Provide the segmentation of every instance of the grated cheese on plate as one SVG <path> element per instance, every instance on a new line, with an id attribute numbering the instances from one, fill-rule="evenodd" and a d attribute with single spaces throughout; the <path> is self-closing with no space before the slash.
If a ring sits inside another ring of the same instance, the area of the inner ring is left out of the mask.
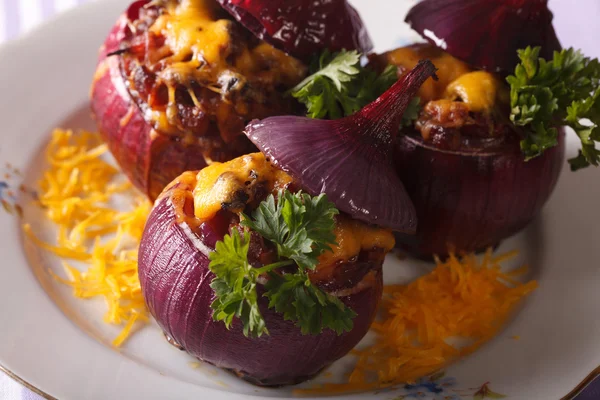
<path id="1" fill-rule="evenodd" d="M 522 284 L 515 279 L 527 269 L 523 268 L 507 273 L 501 271 L 500 263 L 516 256 L 516 251 L 494 257 L 489 249 L 480 260 L 472 253 L 461 258 L 451 255 L 445 263 L 436 258 L 436 269 L 407 285 L 391 285 L 385 287 L 381 308 L 383 316 L 380 320 L 374 322 L 371 329 L 376 335 L 375 343 L 363 349 L 357 349 L 352 352 L 357 358 L 357 362 L 346 383 L 327 383 L 314 388 L 295 390 L 295 394 L 328 394 L 380 389 L 400 384 L 415 382 L 419 378 L 433 374 L 459 358 L 471 353 L 497 334 L 521 300 L 537 287 L 535 280 Z"/>
<path id="2" fill-rule="evenodd" d="M 25 234 L 37 245 L 63 258 L 63 264 L 68 280 L 50 271 L 56 280 L 72 287 L 74 296 L 85 299 L 103 296 L 108 309 L 104 317 L 106 323 L 124 326 L 112 343 L 117 348 L 130 336 L 136 323 L 148 321 L 148 314 L 141 291 L 137 270 L 137 250 L 151 205 L 145 198 L 134 190 L 129 182 L 124 181 L 121 172 L 101 157 L 109 150 L 97 134 L 88 132 L 75 133 L 58 129 L 53 132 L 51 140 L 46 149 L 46 157 L 49 165 L 40 182 L 39 202 L 49 220 L 55 224 L 58 231 L 56 243 L 50 244 L 39 239 L 28 224 L 23 227 Z M 114 203 L 127 198 L 130 204 L 124 212 L 117 208 Z M 74 266 L 73 261 L 83 264 L 83 270 Z"/>

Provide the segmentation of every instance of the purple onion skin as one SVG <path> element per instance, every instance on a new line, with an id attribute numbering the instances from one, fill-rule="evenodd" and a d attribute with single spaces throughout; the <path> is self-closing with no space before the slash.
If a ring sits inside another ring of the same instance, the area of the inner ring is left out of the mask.
<path id="1" fill-rule="evenodd" d="M 297 58 L 310 62 L 314 56 L 327 48 L 331 51 L 348 50 L 357 50 L 362 53 L 366 53 L 372 49 L 373 45 L 365 27 L 357 11 L 345 0 L 218 0 L 221 6 L 256 36 L 261 39 Z"/>
<path id="2" fill-rule="evenodd" d="M 439 150 L 423 143 L 422 139 L 411 136 L 398 137 L 395 159 L 397 170 L 415 206 L 419 223 L 416 234 L 412 236 L 400 234 L 396 236 L 397 246 L 421 258 L 430 258 L 434 255 L 446 256 L 449 251 L 462 252 L 479 251 L 498 244 L 502 240 L 522 230 L 540 211 L 550 196 L 556 184 L 564 161 L 565 143 L 565 132 L 560 128 L 557 146 L 548 150 L 542 155 L 529 161 L 525 161 L 517 142 L 493 152 L 474 154 L 468 154 Z"/>
<path id="3" fill-rule="evenodd" d="M 552 24 L 553 15 L 548 8 L 548 0 L 423 0 L 416 4 L 406 16 L 406 22 L 425 39 L 452 55 L 478 68 L 505 74 L 513 73 L 518 61 L 517 50 L 530 46 L 541 46 L 541 57 L 551 59 L 554 52 L 562 49 Z"/>
<path id="4" fill-rule="evenodd" d="M 338 336 L 332 330 L 325 330 L 321 335 L 302 335 L 299 329 L 290 321 L 284 321 L 282 315 L 268 308 L 266 298 L 260 296 L 259 305 L 270 333 L 254 340 L 243 335 L 241 322 L 235 319 L 229 331 L 222 322 L 213 322 L 210 305 L 214 299 L 214 292 L 209 286 L 214 277 L 208 268 L 209 262 L 207 255 L 196 247 L 190 236 L 178 222 L 168 189 L 158 200 L 149 217 L 139 250 L 139 275 L 142 289 L 148 308 L 162 329 L 189 353 L 201 360 L 231 371 L 256 385 L 275 386 L 300 383 L 314 376 L 325 367 L 349 352 L 366 334 L 374 318 L 382 292 L 382 280 L 381 265 L 372 265 L 377 275 L 372 287 L 340 299 L 358 314 L 355 318 L 353 330 Z M 208 249 L 212 249 L 216 241 L 222 239 L 222 235 L 203 225 L 202 238 L 194 234 L 195 239 Z"/>
<path id="5" fill-rule="evenodd" d="M 424 82 L 435 74 L 435 66 L 428 60 L 418 62 L 416 67 L 403 76 L 389 89 L 377 99 L 353 115 L 338 120 L 324 120 L 290 116 L 279 116 L 253 121 L 246 127 L 245 134 L 273 163 L 296 179 L 302 188 L 313 195 L 325 193 L 338 209 L 361 221 L 410 234 L 416 230 L 417 222 L 414 208 L 392 165 L 393 145 L 404 113 L 409 103 Z"/>

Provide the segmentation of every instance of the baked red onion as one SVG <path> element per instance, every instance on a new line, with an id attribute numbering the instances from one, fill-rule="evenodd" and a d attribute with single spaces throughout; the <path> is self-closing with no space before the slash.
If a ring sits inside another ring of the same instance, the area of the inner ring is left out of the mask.
<path id="1" fill-rule="evenodd" d="M 325 193 L 337 208 L 359 220 L 407 233 L 414 233 L 417 223 L 414 209 L 400 180 L 391 167 L 391 156 L 394 140 L 404 112 L 410 101 L 426 79 L 435 75 L 435 67 L 430 61 L 422 61 L 411 71 L 398 80 L 387 92 L 352 116 L 336 120 L 321 120 L 292 116 L 272 117 L 259 121 L 254 121 L 247 126 L 246 133 L 250 140 L 278 166 L 300 182 L 300 186 L 312 194 Z"/>
<path id="2" fill-rule="evenodd" d="M 310 61 L 313 56 L 326 49 L 333 51 L 345 50 L 357 50 L 361 53 L 365 53 L 372 49 L 373 45 L 364 25 L 356 10 L 345 0 L 235 0 L 218 0 L 221 5 L 242 24 L 259 38 L 264 40 L 298 58 Z"/>
<path id="3" fill-rule="evenodd" d="M 374 317 L 382 291 L 382 279 L 381 266 L 385 253 L 368 251 L 362 261 L 346 261 L 335 267 L 344 274 L 355 266 L 361 267 L 364 278 L 356 280 L 347 295 L 337 292 L 340 300 L 358 314 L 353 321 L 353 330 L 339 335 L 328 329 L 317 335 L 302 335 L 300 329 L 291 321 L 285 321 L 282 315 L 267 307 L 268 300 L 261 296 L 262 290 L 259 284 L 259 307 L 270 333 L 257 338 L 244 337 L 241 320 L 235 318 L 229 331 L 222 321 L 213 321 L 211 304 L 216 297 L 210 285 L 215 275 L 209 270 L 208 255 L 228 231 L 228 224 L 220 221 L 220 214 L 198 226 L 188 222 L 194 219 L 194 207 L 192 197 L 193 184 L 189 177 L 196 177 L 190 171 L 176 180 L 158 199 L 149 217 L 139 250 L 139 274 L 142 290 L 149 309 L 164 332 L 186 351 L 199 359 L 231 371 L 250 382 L 261 385 L 281 385 L 298 383 L 312 377 L 325 367 L 351 350 L 367 332 Z"/>
<path id="4" fill-rule="evenodd" d="M 164 36 L 151 30 L 152 23 L 167 12 L 165 4 L 185 4 L 173 2 L 152 3 L 144 0 L 134 2 L 118 20 L 102 46 L 91 92 L 91 109 L 99 130 L 121 168 L 136 187 L 152 199 L 156 198 L 167 184 L 184 171 L 204 168 L 211 161 L 225 161 L 256 150 L 242 133 L 244 127 L 251 119 L 293 113 L 297 106 L 294 100 L 285 97 L 283 93 L 303 78 L 306 68 L 301 62 L 275 49 L 266 49 L 267 44 L 263 43 L 264 52 L 256 56 L 250 55 L 249 68 L 258 68 L 264 77 L 271 70 L 260 63 L 271 63 L 270 56 L 289 66 L 290 75 L 275 73 L 278 78 L 263 84 L 261 78 L 243 74 L 232 67 L 219 76 L 219 89 L 211 82 L 199 85 L 195 75 L 185 79 L 185 74 L 169 74 L 173 81 L 165 84 L 165 77 L 156 75 L 167 65 L 164 58 L 172 55 Z M 236 44 L 230 47 L 232 62 L 243 53 L 246 45 L 260 47 L 255 38 L 240 25 L 233 21 L 225 21 L 229 24 L 228 33 Z M 215 13 L 226 14 L 216 2 L 205 1 L 204 5 L 216 9 Z M 231 89 L 241 79 L 245 79 L 244 91 Z M 164 103 L 171 102 L 169 89 L 173 89 L 172 108 Z M 178 72 L 187 61 L 177 63 Z M 160 111 L 166 115 L 158 120 L 156 115 Z M 272 69 L 280 68 L 274 62 Z"/>
<path id="5" fill-rule="evenodd" d="M 564 130 L 561 129 L 557 146 L 548 150 L 540 156 L 529 161 L 525 161 L 517 140 L 497 146 L 485 145 L 485 139 L 479 147 L 471 143 L 470 148 L 459 151 L 442 150 L 424 141 L 419 135 L 401 135 L 397 142 L 395 160 L 398 172 L 415 207 L 419 223 L 415 236 L 397 235 L 397 246 L 423 258 L 429 258 L 433 255 L 446 256 L 449 251 L 469 252 L 483 250 L 520 231 L 537 215 L 550 196 L 557 182 L 564 160 L 565 143 Z"/>
<path id="6" fill-rule="evenodd" d="M 553 51 L 562 49 L 552 25 L 553 16 L 547 5 L 549 0 L 424 0 L 414 6 L 407 15 L 406 22 L 427 40 L 456 57 L 476 67 L 496 72 L 510 73 L 518 63 L 517 50 L 530 46 L 542 46 L 541 56 L 547 59 L 552 59 Z"/>

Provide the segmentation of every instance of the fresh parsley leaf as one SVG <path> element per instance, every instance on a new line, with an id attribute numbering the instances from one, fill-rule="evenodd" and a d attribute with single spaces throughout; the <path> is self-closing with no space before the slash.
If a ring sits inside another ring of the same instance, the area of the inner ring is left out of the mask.
<path id="1" fill-rule="evenodd" d="M 507 80 L 511 87 L 511 121 L 517 126 L 524 127 L 525 138 L 521 142 L 521 148 L 527 159 L 536 157 L 557 144 L 558 134 L 557 127 L 567 125 L 574 129 L 583 144 L 577 158 L 569 160 L 573 170 L 600 163 L 600 154 L 595 145 L 600 139 L 600 133 L 597 128 L 600 123 L 600 64 L 598 60 L 585 57 L 582 53 L 571 48 L 554 53 L 553 59 L 549 61 L 539 57 L 540 47 L 519 50 L 520 64 L 516 67 L 514 75 L 508 77 Z"/>
<path id="2" fill-rule="evenodd" d="M 388 65 L 380 75 L 377 75 L 373 70 L 366 68 L 364 69 L 370 74 L 370 78 L 365 82 L 369 84 L 372 80 L 372 85 L 367 85 L 373 87 L 373 91 L 379 94 L 378 96 L 388 90 L 398 79 L 398 70 L 397 66 L 392 65 Z"/>
<path id="3" fill-rule="evenodd" d="M 320 55 L 317 62 L 313 62 L 311 69 L 312 74 L 306 78 L 291 90 L 291 95 L 307 106 L 308 117 L 320 119 L 324 118 L 337 119 L 344 116 L 344 108 L 353 108 L 348 102 L 348 83 L 354 79 L 360 72 L 360 55 L 357 51 L 343 52 L 332 54 L 327 50 Z"/>
<path id="4" fill-rule="evenodd" d="M 287 190 L 278 192 L 277 197 L 270 195 L 259 206 L 250 217 L 242 214 L 242 226 L 257 232 L 277 247 L 279 261 L 256 269 L 247 261 L 250 242 L 250 232 L 246 231 L 242 235 L 237 228 L 216 244 L 214 252 L 210 253 L 210 269 L 216 276 L 210 285 L 217 296 L 212 304 L 214 320 L 224 322 L 229 329 L 235 316 L 242 321 L 245 336 L 257 337 L 269 333 L 258 305 L 257 286 L 259 278 L 265 274 L 269 275 L 265 296 L 269 298 L 269 307 L 283 314 L 285 320 L 294 320 L 304 334 L 317 334 L 328 327 L 339 334 L 352 329 L 355 313 L 336 298 L 324 292 L 309 281 L 307 270 L 316 268 L 318 256 L 335 244 L 335 215 L 340 213 L 324 194 L 314 197 L 302 192 L 293 194 Z M 294 264 L 298 267 L 295 273 L 277 274 L 276 269 Z"/>
<path id="5" fill-rule="evenodd" d="M 216 297 L 211 306 L 213 310 L 213 320 L 218 321 L 223 321 L 229 330 L 234 317 L 240 318 L 243 323 L 245 336 L 259 337 L 264 333 L 268 333 L 264 319 L 258 307 L 256 288 L 256 281 L 257 277 L 253 267 L 249 263 L 247 257 L 250 239 L 250 232 L 245 232 L 243 238 L 238 230 L 234 229 L 230 235 L 225 235 L 223 240 L 216 243 L 215 251 L 209 254 L 210 263 L 209 268 L 217 276 L 210 284 L 215 293 Z"/>
<path id="6" fill-rule="evenodd" d="M 315 70 L 312 77 L 320 76 L 328 78 L 339 92 L 343 90 L 344 83 L 351 81 L 353 76 L 360 73 L 359 65 L 361 56 L 357 51 L 341 52 L 332 54 L 327 49 L 319 56 L 319 66 L 318 70 Z M 303 81 L 306 82 L 310 81 L 310 76 Z M 304 86 L 301 82 L 298 86 Z"/>
<path id="7" fill-rule="evenodd" d="M 326 49 L 317 60 L 313 62 L 310 69 L 311 75 L 304 80 L 291 90 L 291 94 L 307 107 L 307 116 L 320 119 L 338 119 L 352 114 L 358 111 L 381 95 L 397 81 L 397 68 L 390 65 L 380 74 L 370 68 L 361 66 L 359 53 L 355 51 L 344 51 L 332 54 Z"/>
<path id="8" fill-rule="evenodd" d="M 274 195 L 269 195 L 252 214 L 252 219 L 244 215 L 242 221 L 242 225 L 248 227 L 276 245 L 279 257 L 287 258 L 295 261 L 300 268 L 314 269 L 318 262 L 317 258 L 325 251 L 330 249 L 331 245 L 335 244 L 335 235 L 333 231 L 335 224 L 334 216 L 340 213 L 332 203 L 328 201 L 325 193 L 315 197 L 300 192 L 293 194 L 288 191 L 279 191 L 276 201 Z"/>
<path id="9" fill-rule="evenodd" d="M 330 245 L 335 245 L 336 236 L 334 232 L 335 224 L 334 216 L 340 213 L 333 203 L 329 202 L 326 195 L 322 194 L 313 197 L 303 192 L 301 195 L 306 211 L 302 222 L 308 236 L 313 242 L 314 254 L 317 256 L 322 254 L 323 252 L 331 250 Z"/>
<path id="10" fill-rule="evenodd" d="M 339 335 L 353 328 L 353 318 L 357 315 L 354 311 L 347 307 L 337 298 L 323 291 L 311 283 L 306 272 L 300 270 L 294 274 L 286 274 L 282 275 L 272 274 L 266 286 L 267 291 L 265 295 L 269 300 L 269 307 L 284 315 L 284 319 L 294 321 L 300 327 L 303 334 L 319 334 L 325 329 L 332 329 Z"/>

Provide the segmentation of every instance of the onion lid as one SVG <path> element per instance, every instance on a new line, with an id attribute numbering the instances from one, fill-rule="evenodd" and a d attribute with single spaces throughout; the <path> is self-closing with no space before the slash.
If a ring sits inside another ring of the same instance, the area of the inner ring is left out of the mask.
<path id="1" fill-rule="evenodd" d="M 406 22 L 425 39 L 454 56 L 476 67 L 495 72 L 512 72 L 519 61 L 517 51 L 528 46 L 540 46 L 542 50 L 540 56 L 551 60 L 554 51 L 559 51 L 561 47 L 552 24 L 553 16 L 547 5 L 549 0 L 422 0 L 407 13 Z"/>
<path id="2" fill-rule="evenodd" d="M 424 81 L 435 74 L 435 67 L 430 61 L 421 61 L 415 68 L 397 81 L 392 87 L 376 100 L 351 116 L 336 120 L 323 120 L 292 116 L 271 117 L 260 121 L 253 121 L 246 127 L 246 136 L 278 166 L 297 180 L 302 188 L 312 194 L 325 193 L 338 209 L 359 220 L 406 233 L 415 233 L 417 221 L 415 209 L 391 163 L 393 145 L 404 111 Z"/>
<path id="3" fill-rule="evenodd" d="M 345 0 L 218 0 L 224 9 L 256 36 L 261 39 L 297 58 L 304 60 L 309 60 L 315 55 L 326 49 L 332 51 L 345 50 L 357 50 L 362 53 L 370 51 L 373 47 L 371 40 L 363 23 L 357 11 Z"/>

